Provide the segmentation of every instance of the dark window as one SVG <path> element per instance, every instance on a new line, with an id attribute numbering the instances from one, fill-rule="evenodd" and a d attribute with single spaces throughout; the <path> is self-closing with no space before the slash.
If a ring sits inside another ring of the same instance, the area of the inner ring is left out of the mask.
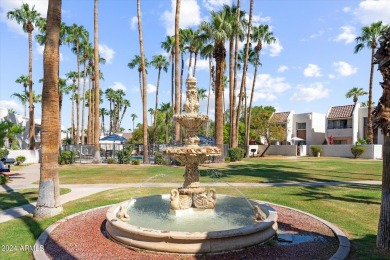
<path id="1" fill-rule="evenodd" d="M 306 123 L 305 122 L 303 123 L 297 123 L 297 130 L 306 130 Z"/>

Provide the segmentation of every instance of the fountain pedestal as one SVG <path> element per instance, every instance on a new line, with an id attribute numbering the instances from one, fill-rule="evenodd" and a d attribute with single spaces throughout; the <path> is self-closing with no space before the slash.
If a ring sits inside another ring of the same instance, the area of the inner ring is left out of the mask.
<path id="1" fill-rule="evenodd" d="M 201 187 L 199 179 L 199 171 L 198 166 L 206 161 L 209 156 L 220 155 L 220 151 L 217 147 L 209 146 L 199 146 L 199 139 L 197 134 L 200 127 L 209 120 L 209 117 L 198 113 L 199 105 L 196 84 L 196 78 L 192 77 L 189 77 L 186 82 L 187 86 L 186 97 L 186 101 L 184 105 L 185 113 L 174 115 L 174 120 L 187 130 L 184 139 L 185 146 L 181 147 L 169 147 L 163 152 L 168 155 L 172 155 L 176 160 L 185 165 L 185 173 L 183 176 L 185 180 L 182 187 L 178 188 L 177 196 L 174 190 L 171 191 L 171 209 L 176 210 L 190 208 L 202 208 L 209 209 L 215 207 L 216 193 L 214 189 L 210 190 L 206 193 L 205 188 Z"/>

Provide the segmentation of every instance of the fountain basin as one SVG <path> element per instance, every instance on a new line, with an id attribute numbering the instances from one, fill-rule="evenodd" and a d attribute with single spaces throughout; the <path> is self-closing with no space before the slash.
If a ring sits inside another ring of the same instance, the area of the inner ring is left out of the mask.
<path id="1" fill-rule="evenodd" d="M 200 211 L 191 212 L 191 214 L 169 214 L 169 195 L 156 195 L 134 199 L 129 204 L 130 222 L 125 222 L 118 219 L 117 214 L 123 202 L 110 208 L 106 215 L 106 228 L 108 236 L 116 242 L 128 247 L 143 249 L 154 251 L 170 253 L 199 254 L 218 253 L 241 249 L 250 246 L 263 243 L 271 239 L 276 235 L 277 227 L 277 213 L 273 208 L 259 201 L 249 200 L 253 206 L 258 205 L 266 213 L 267 217 L 264 221 L 255 224 L 253 210 L 244 198 L 224 195 L 218 195 L 218 203 L 214 213 L 209 210 L 204 212 Z M 242 205 L 238 210 L 234 205 Z M 160 212 L 166 212 L 164 216 L 160 216 Z M 141 215 L 132 214 L 139 211 Z M 161 207 L 155 205 L 162 202 Z M 156 218 L 155 222 L 148 218 Z"/>

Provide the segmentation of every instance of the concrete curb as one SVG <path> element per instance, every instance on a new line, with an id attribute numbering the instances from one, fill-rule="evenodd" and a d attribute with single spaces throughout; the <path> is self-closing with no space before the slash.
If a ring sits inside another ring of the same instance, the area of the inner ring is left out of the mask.
<path id="1" fill-rule="evenodd" d="M 335 225 L 327 221 L 312 214 L 293 208 L 273 203 L 262 201 L 260 202 L 296 211 L 311 217 L 321 222 L 330 228 L 333 232 L 339 241 L 339 245 L 338 249 L 334 255 L 329 260 L 342 260 L 347 258 L 349 254 L 351 247 L 350 242 L 347 236 Z M 43 232 L 41 234 L 34 245 L 34 248 L 43 248 L 43 250 L 34 251 L 33 254 L 34 259 L 39 260 L 49 260 L 49 259 L 44 250 L 44 245 L 51 232 L 55 230 L 59 225 L 79 215 L 91 212 L 95 210 L 116 205 L 116 204 L 107 205 L 87 210 L 73 214 L 62 219 L 56 222 L 51 225 Z"/>

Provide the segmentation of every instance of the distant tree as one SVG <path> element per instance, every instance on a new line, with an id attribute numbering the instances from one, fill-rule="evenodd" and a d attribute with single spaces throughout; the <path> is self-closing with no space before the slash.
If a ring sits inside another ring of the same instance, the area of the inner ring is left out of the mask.
<path id="1" fill-rule="evenodd" d="M 29 135 L 29 149 L 31 150 L 35 149 L 35 129 L 34 116 L 33 93 L 32 84 L 33 86 L 32 77 L 32 33 L 34 29 L 34 26 L 40 16 L 40 14 L 36 11 L 34 5 L 30 10 L 30 6 L 26 3 L 21 5 L 21 9 L 16 9 L 7 13 L 7 18 L 15 21 L 23 26 L 23 31 L 28 33 L 29 57 L 29 65 L 28 69 L 29 73 L 28 75 L 29 79 Z"/>
<path id="2" fill-rule="evenodd" d="M 139 117 L 137 115 L 133 113 L 134 114 L 131 114 L 132 119 L 133 123 L 133 133 L 135 130 L 135 125 L 134 127 L 135 119 Z"/>
<path id="3" fill-rule="evenodd" d="M 11 121 L 7 119 L 5 120 L 0 121 L 0 147 L 4 147 L 4 140 L 7 140 L 10 147 L 16 147 L 18 142 L 16 138 L 16 135 L 21 134 L 24 132 L 24 127 L 20 124 L 16 124 Z"/>
<path id="4" fill-rule="evenodd" d="M 370 61 L 371 67 L 370 72 L 369 91 L 368 96 L 369 94 L 368 105 L 368 144 L 372 144 L 373 139 L 372 118 L 372 87 L 374 72 L 374 53 L 378 45 L 378 41 L 389 25 L 382 24 L 382 21 L 378 21 L 362 28 L 362 34 L 356 38 L 357 45 L 355 46 L 354 53 L 358 53 L 359 52 L 366 47 L 371 49 L 371 56 Z"/>
<path id="5" fill-rule="evenodd" d="M 361 96 L 369 94 L 366 92 L 361 88 L 354 87 L 348 91 L 345 96 L 347 97 L 345 98 L 349 98 L 353 97 L 354 106 L 355 104 L 356 106 L 358 99 L 358 97 Z"/>
<path id="6" fill-rule="evenodd" d="M 27 91 L 27 87 L 29 86 L 29 79 L 28 75 L 22 75 L 17 79 L 15 81 L 16 83 L 23 84 L 24 90 L 24 94 L 23 96 L 27 97 L 27 100 L 23 100 L 18 97 L 21 101 L 24 106 L 25 106 L 24 115 L 26 118 L 26 113 L 27 109 L 26 105 L 29 100 L 29 95 Z"/>

